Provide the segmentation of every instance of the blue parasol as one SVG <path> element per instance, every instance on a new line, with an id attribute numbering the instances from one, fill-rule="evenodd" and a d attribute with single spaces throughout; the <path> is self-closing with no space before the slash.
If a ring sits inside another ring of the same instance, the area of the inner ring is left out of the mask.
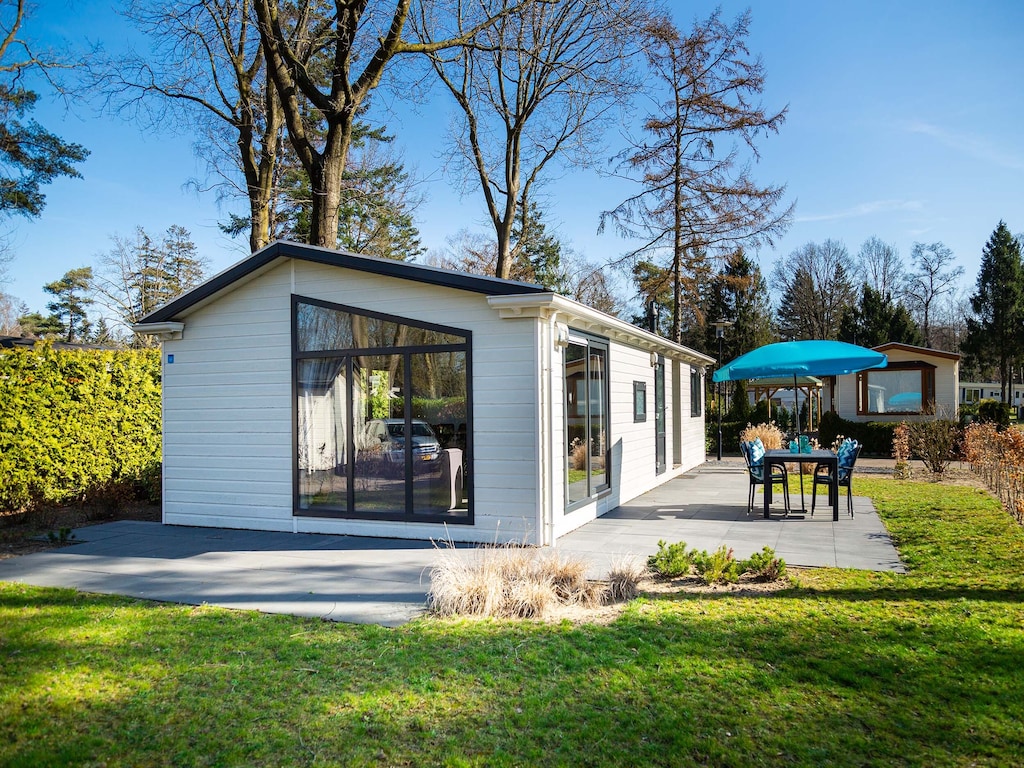
<path id="1" fill-rule="evenodd" d="M 868 369 L 887 367 L 887 356 L 874 350 L 843 342 L 823 340 L 807 340 L 775 343 L 763 346 L 742 355 L 715 371 L 713 382 L 771 378 L 792 375 L 796 399 L 798 376 L 833 376 L 849 374 Z M 798 401 L 794 403 L 796 433 L 800 433 Z M 803 501 L 803 472 L 800 473 L 801 498 Z"/>

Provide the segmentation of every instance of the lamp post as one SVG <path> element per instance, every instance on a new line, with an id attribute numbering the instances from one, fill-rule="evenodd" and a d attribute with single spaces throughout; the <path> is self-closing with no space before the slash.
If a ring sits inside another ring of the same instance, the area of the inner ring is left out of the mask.
<path id="1" fill-rule="evenodd" d="M 716 331 L 716 337 L 718 341 L 718 366 L 721 367 L 723 362 L 723 341 L 725 329 L 733 326 L 735 322 L 725 319 L 721 319 L 713 323 Z M 716 390 L 717 398 L 718 424 L 717 457 L 718 462 L 722 460 L 722 445 L 723 441 L 722 422 L 722 399 L 721 395 L 722 383 L 719 382 Z"/>

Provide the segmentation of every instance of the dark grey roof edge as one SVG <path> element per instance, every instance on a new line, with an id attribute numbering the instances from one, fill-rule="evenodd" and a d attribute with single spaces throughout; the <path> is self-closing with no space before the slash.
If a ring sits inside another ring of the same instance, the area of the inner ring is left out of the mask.
<path id="1" fill-rule="evenodd" d="M 150 313 L 139 321 L 138 325 L 168 321 L 195 304 L 208 298 L 277 258 L 293 258 L 434 285 L 448 287 L 488 295 L 511 295 L 527 293 L 543 293 L 547 290 L 540 285 L 454 271 L 437 267 L 355 254 L 347 252 L 287 241 L 275 241 L 267 246 L 191 290 Z"/>

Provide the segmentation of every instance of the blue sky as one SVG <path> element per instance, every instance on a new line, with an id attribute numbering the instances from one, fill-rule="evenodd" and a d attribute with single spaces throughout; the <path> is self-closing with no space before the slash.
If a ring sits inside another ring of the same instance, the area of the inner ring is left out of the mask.
<path id="1" fill-rule="evenodd" d="M 753 16 L 750 50 L 763 58 L 767 75 L 766 106 L 790 108 L 780 134 L 764 140 L 755 175 L 762 183 L 787 184 L 788 199 L 796 202 L 795 223 L 775 247 L 755 254 L 764 272 L 804 242 L 842 239 L 853 254 L 872 234 L 895 245 L 907 261 L 914 241 L 946 243 L 966 270 L 965 287 L 973 289 L 983 246 L 1001 218 L 1016 232 L 1024 232 L 1024 102 L 1019 93 L 1024 77 L 1024 2 L 874 2 L 844 3 L 768 0 L 721 5 L 728 18 L 750 6 Z M 219 207 L 212 193 L 199 194 L 187 188 L 189 178 L 202 178 L 203 166 L 194 159 L 187 125 L 145 135 L 136 126 L 79 104 L 71 113 L 46 99 L 34 116 L 63 139 L 84 144 L 93 154 L 81 167 L 84 179 L 59 180 L 47 189 L 47 206 L 39 220 L 13 219 L 2 224 L 14 257 L 4 289 L 40 311 L 48 300 L 40 287 L 75 267 L 96 263 L 114 234 L 129 235 L 139 224 L 155 235 L 174 223 L 187 227 L 216 272 L 246 256 L 246 243 L 220 234 L 216 223 L 244 206 Z M 426 202 L 417 214 L 423 243 L 437 249 L 460 228 L 487 230 L 476 195 L 460 197 L 440 169 L 450 104 L 440 95 L 413 110 L 391 95 L 379 101 L 409 167 L 422 177 Z M 547 186 L 547 217 L 566 241 L 597 264 L 613 259 L 628 247 L 612 233 L 596 235 L 599 214 L 620 202 L 631 191 L 623 183 L 589 172 L 567 172 Z M 40 0 L 27 28 L 27 36 L 82 46 L 87 38 L 113 52 L 123 48 L 130 32 L 113 12 L 110 0 Z M 681 25 L 713 11 L 711 3 L 670 3 Z M 608 136 L 608 155 L 622 147 L 617 134 Z"/>

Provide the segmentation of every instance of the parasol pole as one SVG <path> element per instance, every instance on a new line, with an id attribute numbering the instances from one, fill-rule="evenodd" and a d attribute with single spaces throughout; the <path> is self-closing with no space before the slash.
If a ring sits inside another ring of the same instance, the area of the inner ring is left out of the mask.
<path id="1" fill-rule="evenodd" d="M 796 438 L 798 442 L 799 449 L 800 425 L 799 406 L 798 399 L 799 391 L 797 383 L 797 375 L 795 371 L 793 375 L 794 383 L 794 415 L 796 431 Z M 798 470 L 800 478 L 801 492 L 801 512 L 806 513 L 804 495 L 804 481 L 802 469 L 803 464 L 798 461 Z"/>

